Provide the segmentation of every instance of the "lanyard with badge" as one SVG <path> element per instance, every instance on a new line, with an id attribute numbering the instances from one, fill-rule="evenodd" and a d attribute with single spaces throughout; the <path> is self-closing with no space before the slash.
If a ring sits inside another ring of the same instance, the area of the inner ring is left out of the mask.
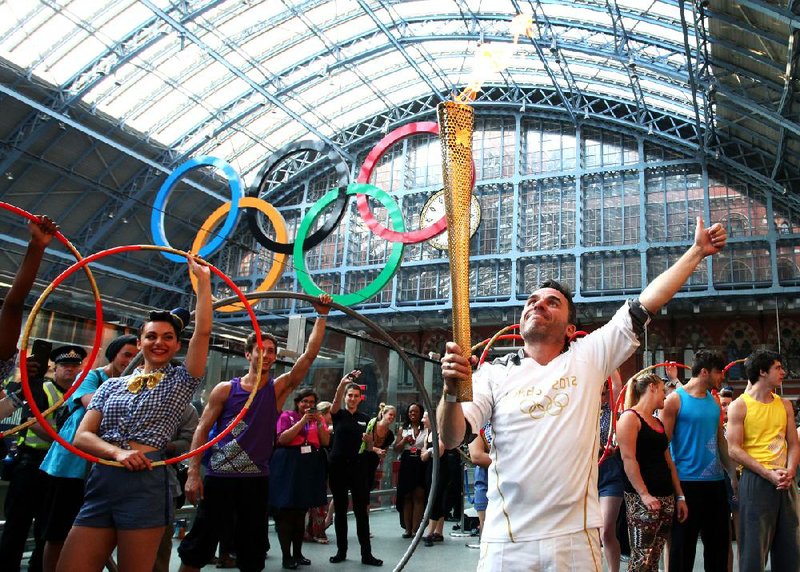
<path id="1" fill-rule="evenodd" d="M 308 436 L 311 429 L 311 423 L 305 423 L 304 429 L 305 439 L 303 445 L 301 445 L 300 450 L 301 454 L 307 454 L 312 452 L 312 448 L 308 440 Z"/>

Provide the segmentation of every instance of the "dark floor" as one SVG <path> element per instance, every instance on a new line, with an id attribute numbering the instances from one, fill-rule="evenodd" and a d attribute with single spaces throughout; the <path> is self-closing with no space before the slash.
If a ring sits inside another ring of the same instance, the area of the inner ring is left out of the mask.
<path id="1" fill-rule="evenodd" d="M 475 542 L 476 538 L 451 536 L 453 523 L 448 521 L 445 525 L 445 541 L 428 548 L 421 542 L 411 557 L 405 569 L 415 571 L 421 570 L 438 572 L 443 567 L 450 571 L 458 572 L 476 569 L 479 550 L 468 548 L 466 544 Z M 384 560 L 383 570 L 391 570 L 395 568 L 410 544 L 410 540 L 402 538 L 397 513 L 392 509 L 371 512 L 370 524 L 373 535 L 372 543 L 375 556 Z M 355 534 L 355 523 L 351 513 L 349 520 L 349 543 L 348 560 L 339 564 L 330 564 L 327 559 L 336 552 L 333 528 L 329 529 L 330 545 L 322 545 L 314 543 L 306 543 L 303 549 L 304 555 L 312 561 L 312 566 L 301 567 L 300 572 L 330 571 L 335 572 L 365 571 L 373 568 L 360 564 L 358 543 Z M 280 551 L 274 530 L 270 528 L 271 547 L 266 564 L 266 570 L 279 570 L 281 565 Z M 702 559 L 702 544 L 699 543 L 694 571 L 699 572 L 703 570 Z M 177 571 L 180 563 L 176 553 L 172 553 L 171 570 Z M 216 570 L 215 566 L 207 566 L 204 571 Z M 174 540 L 174 547 L 177 548 L 179 540 Z M 624 563 L 621 570 L 627 570 Z"/>
<path id="2" fill-rule="evenodd" d="M 437 571 L 443 566 L 452 571 L 460 571 L 474 570 L 477 564 L 479 550 L 465 546 L 477 542 L 475 537 L 455 537 L 460 531 L 453 531 L 453 526 L 458 523 L 449 522 L 445 523 L 445 541 L 428 548 L 421 542 L 407 563 L 406 570 L 416 570 Z M 373 535 L 372 544 L 375 556 L 384 560 L 383 570 L 395 569 L 410 545 L 410 540 L 402 538 L 397 514 L 392 508 L 370 512 L 370 524 Z M 336 572 L 365 571 L 373 568 L 361 564 L 358 544 L 355 534 L 355 523 L 351 513 L 349 520 L 349 557 L 347 561 L 337 564 L 329 563 L 328 558 L 336 552 L 333 528 L 328 529 L 331 544 L 325 545 L 312 542 L 304 544 L 303 554 L 312 561 L 312 565 L 299 568 L 301 572 L 331 571 Z M 266 570 L 279 570 L 281 566 L 280 550 L 274 529 L 270 526 L 270 537 L 271 547 L 266 564 Z M 180 540 L 174 539 L 170 571 L 178 571 L 180 564 L 176 551 Z M 698 572 L 703 571 L 702 558 L 702 544 L 698 543 L 697 555 L 693 571 Z M 203 568 L 204 571 L 218 570 L 214 565 Z M 623 562 L 622 571 L 627 569 Z M 734 572 L 739 569 L 735 564 Z"/>

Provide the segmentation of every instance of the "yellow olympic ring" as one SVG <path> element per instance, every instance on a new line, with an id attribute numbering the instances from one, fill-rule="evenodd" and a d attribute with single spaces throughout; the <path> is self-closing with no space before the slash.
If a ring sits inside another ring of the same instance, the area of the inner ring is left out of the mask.
<path id="1" fill-rule="evenodd" d="M 276 208 L 260 198 L 252 197 L 244 197 L 239 200 L 239 207 L 255 208 L 264 214 L 271 222 L 275 230 L 277 242 L 287 242 L 287 228 L 284 218 Z M 191 248 L 191 252 L 198 252 L 206 242 L 210 233 L 231 208 L 231 202 L 227 202 L 214 211 L 200 227 Z M 275 285 L 282 274 L 285 266 L 287 255 L 282 253 L 275 253 L 272 266 L 269 272 L 262 282 L 253 292 L 261 292 L 269 290 Z M 244 305 L 240 302 L 216 308 L 217 311 L 226 313 L 239 312 L 244 309 Z M 194 291 L 197 292 L 197 284 L 195 276 L 190 273 L 190 277 Z"/>

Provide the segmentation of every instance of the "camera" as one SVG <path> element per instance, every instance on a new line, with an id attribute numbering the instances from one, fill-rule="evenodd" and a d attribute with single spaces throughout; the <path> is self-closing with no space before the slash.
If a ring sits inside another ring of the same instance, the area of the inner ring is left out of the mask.
<path id="1" fill-rule="evenodd" d="M 317 413 L 318 410 L 317 410 L 316 406 L 312 406 L 314 407 L 310 407 L 307 411 L 309 413 Z"/>

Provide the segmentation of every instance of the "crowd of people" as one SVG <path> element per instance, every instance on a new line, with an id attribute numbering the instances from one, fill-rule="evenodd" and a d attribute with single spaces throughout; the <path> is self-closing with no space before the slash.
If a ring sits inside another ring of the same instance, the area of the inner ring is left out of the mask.
<path id="1" fill-rule="evenodd" d="M 215 385 L 199 416 L 191 402 L 205 373 L 212 322 L 209 268 L 190 254 L 186 264 L 198 283 L 194 326 L 183 360 L 177 359 L 191 315 L 187 310 L 153 311 L 144 320 L 137 335 L 123 335 L 111 341 L 104 350 L 108 365 L 92 370 L 54 417 L 50 429 L 82 451 L 113 463 L 91 463 L 65 449 L 37 424 L 19 435 L 12 463 L 5 467 L 4 476 L 10 483 L 5 505 L 6 519 L 0 539 L 0 566 L 5 571 L 19 569 L 32 522 L 36 547 L 28 562 L 29 570 L 100 570 L 110 563 L 122 570 L 168 570 L 171 550 L 173 514 L 184 498 L 197 506 L 195 519 L 178 549 L 182 570 L 198 570 L 213 561 L 218 544 L 234 555 L 236 567 L 243 570 L 262 570 L 269 547 L 268 518 L 273 515 L 285 570 L 311 564 L 302 552 L 303 539 L 327 543 L 326 527 L 333 520 L 337 551 L 328 559 L 334 564 L 347 559 L 347 515 L 352 497 L 362 565 L 380 566 L 384 563 L 372 554 L 367 505 L 378 467 L 392 449 L 402 449 L 403 438 L 394 438 L 396 407 L 382 404 L 375 419 L 358 410 L 362 395 L 358 369 L 344 376 L 327 404 L 310 388 L 299 389 L 322 345 L 331 298 L 322 294 L 314 307 L 318 314 L 305 350 L 285 374 L 271 375 L 277 356 L 277 339 L 265 332 L 259 348 L 255 332 L 245 341 L 246 374 Z M 43 254 L 58 227 L 44 216 L 30 226 L 31 242 L 0 313 L 0 373 L 5 380 L 15 371 L 23 303 L 32 286 Z M 75 381 L 87 354 L 81 346 L 68 345 L 52 350 L 53 380 L 41 382 L 36 403 L 40 411 L 54 405 Z M 424 452 L 414 451 L 417 458 L 431 453 L 428 430 L 422 431 L 422 409 L 414 403 L 406 420 Z M 204 446 L 215 440 L 204 454 L 191 457 L 183 484 L 174 468 L 157 462 Z M 10 391 L 0 399 L 0 413 L 7 415 L 24 404 L 20 391 Z M 422 503 L 431 479 L 425 463 L 415 468 L 421 490 L 413 494 Z M 218 437 L 247 404 L 247 412 L 228 434 Z M 136 353 L 141 352 L 141 365 L 126 373 Z M 37 365 L 31 360 L 28 377 L 35 377 Z M 415 531 L 420 524 L 421 506 L 415 523 L 408 528 Z M 282 410 L 293 395 L 294 409 Z M 327 502 L 328 489 L 334 497 L 330 507 Z"/>
<path id="2" fill-rule="evenodd" d="M 195 320 L 184 358 L 177 360 L 191 315 L 184 309 L 150 312 L 136 335 L 117 338 L 106 347 L 107 366 L 92 370 L 52 426 L 78 449 L 112 463 L 87 463 L 59 445 L 37 423 L 19 436 L 15 461 L 6 476 L 10 481 L 0 553 L 2 570 L 18 570 L 31 521 L 35 521 L 37 546 L 28 567 L 47 571 L 102 570 L 115 551 L 120 570 L 168 570 L 175 499 L 182 495 L 198 507 L 190 529 L 178 548 L 182 570 L 197 570 L 212 562 L 218 545 L 227 544 L 241 570 L 263 570 L 269 546 L 268 519 L 273 514 L 284 570 L 311 564 L 302 551 L 303 541 L 330 542 L 325 529 L 332 522 L 337 540 L 330 564 L 346 561 L 349 498 L 352 502 L 362 565 L 381 566 L 384 562 L 374 555 L 367 508 L 379 464 L 393 451 L 400 463 L 395 502 L 404 539 L 424 528 L 426 547 L 442 541 L 450 491 L 460 488 L 460 448 L 466 441 L 475 466 L 475 504 L 481 524 L 479 570 L 602 570 L 602 553 L 611 572 L 620 568 L 620 546 L 613 527 L 624 504 L 631 552 L 628 570 L 657 570 L 663 552 L 669 571 L 692 570 L 698 537 L 703 539 L 705 570 L 730 570 L 731 532 L 737 535 L 740 570 L 763 570 L 769 556 L 774 570 L 800 570 L 800 536 L 795 476 L 800 450 L 791 404 L 776 395 L 785 374 L 779 353 L 757 350 L 744 363 L 749 385 L 737 400 L 723 385 L 725 363 L 720 353 L 697 351 L 686 384 L 645 372 L 629 380 L 621 415 L 607 395 L 621 391 L 618 369 L 636 349 L 650 317 L 669 301 L 704 258 L 723 249 L 727 236 L 720 224 L 706 228 L 698 218 L 693 246 L 600 329 L 574 341 L 577 314 L 568 288 L 548 280 L 529 296 L 519 321 L 524 347 L 475 370 L 472 403 L 458 403 L 456 390 L 477 363 L 450 342 L 442 359 L 444 394 L 437 409 L 441 440 L 435 448 L 429 413 L 413 402 L 398 421 L 396 407 L 382 404 L 375 418 L 360 410 L 363 390 L 357 369 L 343 376 L 329 402 L 302 384 L 322 346 L 331 298 L 322 294 L 314 305 L 318 315 L 303 353 L 285 374 L 272 376 L 278 341 L 268 333 L 252 334 L 244 344 L 249 371 L 213 387 L 199 416 L 190 403 L 205 373 L 212 322 L 209 267 L 190 254 L 186 265 L 197 281 Z M 0 312 L 0 378 L 14 373 L 23 303 L 57 225 L 43 217 L 32 223 L 29 247 Z M 76 345 L 53 349 L 54 379 L 42 383 L 36 402 L 41 410 L 53 405 L 74 381 L 87 352 Z M 210 444 L 206 453 L 190 458 L 183 488 L 173 467 L 153 462 Z M 433 484 L 432 457 L 438 449 L 441 464 L 428 523 L 421 520 Z M 18 391 L 0 398 L 0 414 L 24 406 Z M 617 452 L 611 455 L 605 445 L 616 421 Z M 247 412 L 231 432 L 219 437 L 247 404 Z M 141 352 L 142 364 L 124 374 L 136 352 Z"/>

